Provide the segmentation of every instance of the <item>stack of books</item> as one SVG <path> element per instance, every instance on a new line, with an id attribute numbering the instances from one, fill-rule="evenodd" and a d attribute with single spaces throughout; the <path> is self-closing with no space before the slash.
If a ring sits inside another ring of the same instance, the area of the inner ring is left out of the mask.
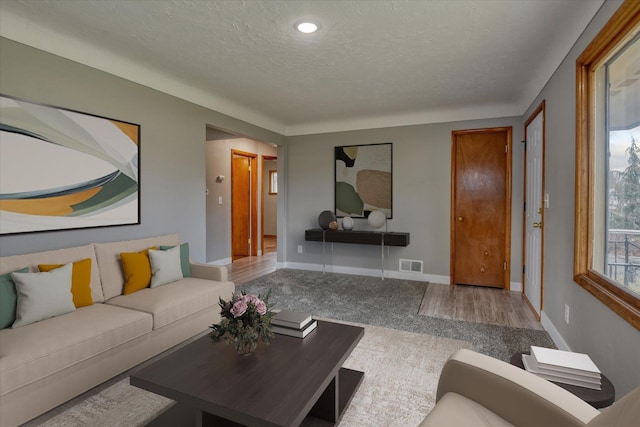
<path id="1" fill-rule="evenodd" d="M 523 354 L 522 360 L 526 370 L 550 381 L 588 388 L 597 390 L 601 390 L 601 373 L 589 356 L 585 354 L 532 346 L 530 355 Z"/>
<path id="2" fill-rule="evenodd" d="M 317 321 L 312 318 L 311 314 L 284 310 L 275 314 L 271 322 L 273 332 L 278 334 L 287 335 L 300 338 L 304 338 L 317 327 Z"/>

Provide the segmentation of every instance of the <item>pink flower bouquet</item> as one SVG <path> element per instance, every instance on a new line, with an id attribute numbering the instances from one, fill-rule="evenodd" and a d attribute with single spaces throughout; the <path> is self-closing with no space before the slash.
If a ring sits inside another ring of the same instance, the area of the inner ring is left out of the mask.
<path id="1" fill-rule="evenodd" d="M 223 340 L 228 344 L 233 342 L 239 354 L 251 354 L 257 348 L 258 337 L 268 346 L 274 335 L 271 329 L 271 320 L 273 315 L 269 301 L 271 291 L 263 298 L 259 295 L 246 294 L 243 290 L 241 294 L 233 294 L 231 300 L 225 302 L 221 297 L 219 304 L 221 308 L 221 323 L 211 326 L 214 332 L 210 335 L 214 343 Z"/>

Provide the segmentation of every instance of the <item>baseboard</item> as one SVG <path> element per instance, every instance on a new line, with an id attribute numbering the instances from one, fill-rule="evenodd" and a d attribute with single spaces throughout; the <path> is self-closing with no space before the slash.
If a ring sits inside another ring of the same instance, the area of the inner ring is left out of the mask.
<path id="1" fill-rule="evenodd" d="M 540 321 L 543 327 L 549 334 L 554 343 L 558 349 L 566 351 L 571 351 L 570 346 L 566 343 L 561 335 L 543 310 L 541 313 L 541 319 Z"/>
<path id="2" fill-rule="evenodd" d="M 522 284 L 521 282 L 510 282 L 510 291 L 514 292 L 518 292 L 522 293 L 523 289 Z"/>
<path id="3" fill-rule="evenodd" d="M 368 276 L 371 277 L 381 277 L 383 272 L 379 269 L 374 269 L 350 267 L 330 265 L 326 265 L 306 263 L 285 262 L 276 264 L 278 269 L 285 268 L 313 271 L 320 271 L 344 274 Z M 384 270 L 384 278 L 389 278 L 427 282 L 434 283 L 449 284 L 449 276 L 435 275 L 419 273 L 404 272 L 400 272 L 396 270 Z"/>
<path id="4" fill-rule="evenodd" d="M 222 266 L 227 265 L 232 263 L 232 258 L 224 258 L 224 259 L 213 261 L 207 262 L 207 264 Z"/>
<path id="5" fill-rule="evenodd" d="M 302 270 L 331 272 L 345 274 L 360 275 L 374 277 L 381 277 L 381 270 L 377 269 L 370 269 L 329 265 L 324 266 L 320 264 L 301 263 L 289 262 L 278 262 L 276 268 L 279 269 L 286 268 Z M 422 273 L 402 272 L 395 270 L 384 270 L 384 277 L 405 280 L 411 280 L 418 281 L 441 284 L 450 284 L 450 276 L 427 274 Z M 522 282 L 510 282 L 510 291 L 515 292 L 522 292 Z"/>

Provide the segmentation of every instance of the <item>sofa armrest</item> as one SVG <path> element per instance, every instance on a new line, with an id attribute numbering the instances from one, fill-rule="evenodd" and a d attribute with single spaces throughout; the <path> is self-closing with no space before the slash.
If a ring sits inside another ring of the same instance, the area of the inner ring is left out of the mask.
<path id="1" fill-rule="evenodd" d="M 437 389 L 436 402 L 447 393 L 455 392 L 482 405 L 512 424 L 522 427 L 551 426 L 583 426 L 600 413 L 599 411 L 566 390 L 531 373 L 502 361 L 467 349 L 462 349 L 453 354 L 445 364 L 441 373 Z"/>
<path id="2" fill-rule="evenodd" d="M 193 277 L 217 281 L 227 281 L 228 279 L 227 270 L 225 266 L 220 266 L 200 263 L 192 260 L 190 262 L 191 273 Z"/>

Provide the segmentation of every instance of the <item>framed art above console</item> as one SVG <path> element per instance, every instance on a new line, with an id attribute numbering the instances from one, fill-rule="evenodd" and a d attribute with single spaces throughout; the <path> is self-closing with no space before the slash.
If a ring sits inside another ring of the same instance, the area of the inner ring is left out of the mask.
<path id="1" fill-rule="evenodd" d="M 51 106 L 38 104 L 0 95 L 0 235 L 8 234 L 133 224 L 140 224 L 140 182 L 139 167 L 140 125 Z"/>
<path id="2" fill-rule="evenodd" d="M 368 216 L 371 211 L 378 210 L 383 212 L 389 220 L 392 216 L 392 166 L 393 162 L 392 149 L 392 143 L 340 146 L 335 146 L 335 185 L 334 189 L 335 201 L 335 213 L 337 217 L 349 216 L 356 218 L 363 218 Z"/>

